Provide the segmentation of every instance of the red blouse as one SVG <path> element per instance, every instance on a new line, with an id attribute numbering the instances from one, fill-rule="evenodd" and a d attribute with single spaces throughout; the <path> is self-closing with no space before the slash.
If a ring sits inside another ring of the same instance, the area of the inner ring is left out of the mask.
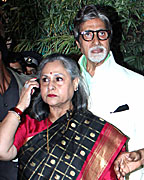
<path id="1" fill-rule="evenodd" d="M 41 132 L 46 129 L 47 129 L 47 121 L 48 123 L 48 127 L 50 127 L 52 123 L 52 122 L 48 120 L 48 118 L 44 119 L 46 120 L 39 121 L 35 119 L 32 119 L 30 116 L 26 115 L 25 120 L 20 125 L 17 130 L 16 134 L 15 135 L 14 143 L 13 143 L 17 149 L 18 152 L 20 148 L 24 143 L 28 141 L 28 138 L 32 137 L 40 132 Z"/>

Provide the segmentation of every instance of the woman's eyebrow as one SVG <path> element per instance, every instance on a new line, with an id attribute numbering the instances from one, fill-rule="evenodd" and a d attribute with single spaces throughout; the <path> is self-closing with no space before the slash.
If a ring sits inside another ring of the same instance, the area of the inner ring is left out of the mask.
<path id="1" fill-rule="evenodd" d="M 48 77 L 54 75 L 52 76 L 56 76 L 60 75 L 64 76 L 64 74 L 62 73 L 51 73 L 47 74 L 43 74 L 40 76 L 43 76 Z"/>

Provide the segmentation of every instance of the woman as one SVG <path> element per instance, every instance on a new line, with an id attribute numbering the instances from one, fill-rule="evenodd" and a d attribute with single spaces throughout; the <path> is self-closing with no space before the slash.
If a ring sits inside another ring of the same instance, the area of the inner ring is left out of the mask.
<path id="1" fill-rule="evenodd" d="M 52 54 L 42 61 L 39 67 L 38 75 L 39 83 L 36 78 L 27 81 L 24 87 L 19 101 L 16 107 L 10 111 L 0 127 L 0 158 L 3 160 L 9 160 L 15 158 L 18 153 L 19 161 L 19 170 L 18 179 L 66 179 L 83 179 L 85 180 L 96 179 L 110 180 L 117 179 L 113 169 L 113 162 L 116 157 L 123 147 L 126 141 L 126 137 L 111 125 L 104 120 L 94 115 L 87 110 L 87 92 L 80 74 L 80 72 L 75 61 L 74 61 L 64 55 Z M 40 91 L 34 100 L 32 106 L 31 115 L 26 115 L 20 122 L 20 118 L 25 110 L 30 106 L 31 97 L 35 92 L 35 88 L 40 88 Z"/>

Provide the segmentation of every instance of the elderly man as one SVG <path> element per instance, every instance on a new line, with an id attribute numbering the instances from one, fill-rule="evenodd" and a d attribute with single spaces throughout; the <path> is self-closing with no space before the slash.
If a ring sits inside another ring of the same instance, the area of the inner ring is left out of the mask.
<path id="1" fill-rule="evenodd" d="M 112 36 L 112 27 L 109 20 L 107 16 L 99 10 L 93 5 L 89 5 L 82 8 L 78 13 L 75 18 L 74 23 L 74 35 L 76 40 L 76 44 L 83 54 L 79 60 L 80 67 L 83 75 L 87 83 L 90 90 L 89 105 L 89 109 L 95 114 L 105 119 L 110 122 L 117 127 L 127 135 L 130 139 L 128 143 L 128 150 L 133 151 L 139 148 L 144 148 L 143 135 L 143 130 L 142 126 L 144 115 L 143 111 L 144 103 L 144 77 L 121 66 L 116 63 L 113 54 L 110 49 L 110 43 Z M 130 180 L 142 179 L 142 173 L 143 169 L 130 174 Z"/>

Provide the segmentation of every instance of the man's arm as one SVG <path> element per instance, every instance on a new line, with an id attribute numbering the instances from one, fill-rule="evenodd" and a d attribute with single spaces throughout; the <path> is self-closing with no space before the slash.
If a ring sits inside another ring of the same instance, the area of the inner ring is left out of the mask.
<path id="1" fill-rule="evenodd" d="M 121 153 L 115 161 L 114 164 L 114 169 L 117 176 L 120 180 L 124 180 L 124 176 L 128 173 L 129 173 L 135 170 L 141 166 L 144 165 L 144 149 L 142 149 L 135 151 L 131 152 L 127 152 Z"/>

